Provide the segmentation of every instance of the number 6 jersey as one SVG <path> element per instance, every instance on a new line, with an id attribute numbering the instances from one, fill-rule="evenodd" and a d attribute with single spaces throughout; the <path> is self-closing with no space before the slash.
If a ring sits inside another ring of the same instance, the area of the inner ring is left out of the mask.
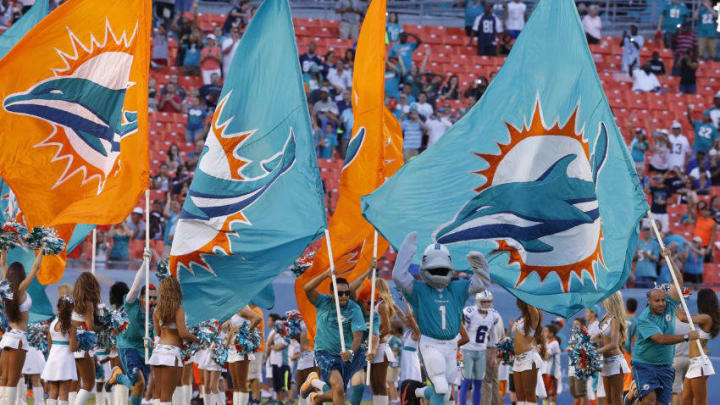
<path id="1" fill-rule="evenodd" d="M 473 306 L 469 306 L 463 309 L 463 322 L 470 341 L 461 347 L 462 350 L 467 350 L 482 351 L 486 350 L 489 339 L 495 339 L 493 332 L 495 325 L 499 322 L 500 316 L 498 312 L 491 308 L 484 314 L 479 311 L 477 307 Z"/>

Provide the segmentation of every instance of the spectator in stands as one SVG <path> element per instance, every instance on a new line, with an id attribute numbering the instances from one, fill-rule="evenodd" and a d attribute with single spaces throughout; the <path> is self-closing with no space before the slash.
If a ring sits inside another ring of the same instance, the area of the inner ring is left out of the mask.
<path id="1" fill-rule="evenodd" d="M 327 75 L 329 69 L 335 66 L 336 61 L 338 58 L 334 51 L 332 50 L 331 50 L 327 52 L 323 58 L 323 62 L 322 71 L 323 75 Z"/>
<path id="2" fill-rule="evenodd" d="M 152 2 L 153 6 L 153 21 L 158 23 L 160 23 L 156 25 L 169 25 L 173 19 L 174 12 L 175 6 L 175 0 L 156 0 Z M 35 1 L 31 0 L 31 5 Z M 24 3 L 29 0 L 23 0 Z"/>
<path id="3" fill-rule="evenodd" d="M 422 92 L 426 93 L 427 99 L 431 106 L 435 104 L 436 100 L 439 95 L 441 90 L 444 77 L 438 74 L 434 74 L 431 72 L 426 73 L 426 80 L 424 85 L 423 83 Z M 419 93 L 418 96 L 419 99 Z"/>
<path id="4" fill-rule="evenodd" d="M 654 51 L 651 58 L 647 63 L 650 67 L 650 71 L 657 76 L 664 75 L 666 74 L 665 66 L 658 52 Z"/>
<path id="5" fill-rule="evenodd" d="M 452 125 L 447 116 L 446 110 L 441 107 L 437 109 L 437 113 L 431 115 L 423 125 L 423 128 L 428 135 L 427 147 L 429 148 L 439 140 L 447 131 Z"/>
<path id="6" fill-rule="evenodd" d="M 463 96 L 466 98 L 473 96 L 475 100 L 479 100 L 484 93 L 489 83 L 486 77 L 482 76 L 481 77 L 473 81 L 470 87 L 464 92 Z"/>
<path id="7" fill-rule="evenodd" d="M 8 28 L 12 24 L 13 20 L 13 7 L 14 3 L 11 3 L 10 0 L 0 0 L 0 28 Z"/>
<path id="8" fill-rule="evenodd" d="M 665 48 L 669 48 L 674 49 L 674 37 L 676 33 L 685 20 L 689 15 L 689 11 L 684 3 L 679 0 L 672 0 L 669 3 L 665 3 L 658 23 L 657 30 L 662 32 L 663 41 Z"/>
<path id="9" fill-rule="evenodd" d="M 630 66 L 629 73 L 633 81 L 632 90 L 636 92 L 661 92 L 662 89 L 659 81 L 652 71 L 649 63 L 644 64 L 638 68 L 636 62 Z"/>
<path id="10" fill-rule="evenodd" d="M 163 204 L 161 200 L 154 200 L 152 204 L 151 210 L 149 218 L 149 232 L 151 240 L 162 240 L 164 235 L 165 219 L 163 213 L 164 209 Z M 162 254 L 162 252 L 157 252 L 158 254 Z"/>
<path id="11" fill-rule="evenodd" d="M 401 70 L 407 72 L 412 63 L 412 54 L 422 43 L 418 36 L 412 33 L 403 32 L 399 34 L 399 42 L 390 48 L 389 56 L 398 58 L 401 65 Z M 408 42 L 408 37 L 411 37 L 416 41 L 412 42 Z"/>
<path id="12" fill-rule="evenodd" d="M 163 236 L 166 252 L 170 249 L 174 237 L 175 229 L 181 213 L 182 207 L 178 200 L 172 198 L 171 194 L 167 192 L 163 213 L 166 223 L 164 231 L 164 238 Z"/>
<path id="13" fill-rule="evenodd" d="M 185 112 L 187 116 L 187 121 L 185 131 L 185 139 L 187 143 L 194 143 L 196 139 L 201 138 L 205 132 L 205 122 L 207 115 L 207 110 L 199 104 L 199 100 L 197 98 L 193 98 L 191 106 L 185 109 Z"/>
<path id="14" fill-rule="evenodd" d="M 322 136 L 320 144 L 318 146 L 318 159 L 324 159 L 331 160 L 333 156 L 334 148 L 338 146 L 337 136 L 337 132 L 332 122 L 327 122 L 324 126 L 324 131 L 322 132 Z"/>
<path id="15" fill-rule="evenodd" d="M 709 170 L 711 174 L 711 186 L 720 186 L 720 159 L 718 159 L 718 154 L 716 149 L 711 149 L 709 152 Z M 720 206 L 716 207 L 713 206 L 713 215 L 717 217 L 718 212 L 720 212 Z M 716 202 L 720 205 L 720 199 Z"/>
<path id="16" fill-rule="evenodd" d="M 423 138 L 422 124 L 419 113 L 416 108 L 412 107 L 411 108 L 409 113 L 402 122 L 401 125 L 403 132 L 403 157 L 405 162 L 418 155 L 422 146 L 422 136 Z"/>
<path id="17" fill-rule="evenodd" d="M 125 222 L 121 222 L 121 223 L 113 225 L 110 230 L 110 237 L 112 240 L 112 247 L 108 257 L 109 260 L 120 261 L 125 261 L 129 260 L 129 241 L 133 234 L 133 233 L 127 226 Z"/>
<path id="18" fill-rule="evenodd" d="M 390 12 L 388 15 L 388 21 L 386 25 L 386 29 L 387 39 L 390 43 L 399 42 L 399 34 L 404 31 L 403 27 L 399 24 L 398 15 L 394 12 Z"/>
<path id="19" fill-rule="evenodd" d="M 632 157 L 634 162 L 638 165 L 645 165 L 645 158 L 646 154 L 650 147 L 644 128 L 637 128 L 635 131 L 635 135 L 631 142 L 630 148 Z"/>
<path id="20" fill-rule="evenodd" d="M 651 288 L 657 278 L 657 267 L 660 257 L 660 247 L 658 243 L 655 239 L 650 237 L 650 227 L 645 223 L 643 223 L 634 257 L 635 265 L 633 271 L 635 279 L 635 288 Z"/>
<path id="21" fill-rule="evenodd" d="M 168 166 L 168 170 L 174 171 L 183 164 L 182 159 L 180 155 L 178 145 L 173 143 L 171 144 L 166 153 L 166 160 L 165 162 Z"/>
<path id="22" fill-rule="evenodd" d="M 179 76 L 176 74 L 172 74 L 170 77 L 170 81 L 162 88 L 161 93 L 163 96 L 168 93 L 168 85 L 171 84 L 174 86 L 176 94 L 183 100 L 185 99 L 186 95 L 186 91 L 183 86 L 179 84 Z"/>
<path id="23" fill-rule="evenodd" d="M 191 19 L 181 14 L 178 14 L 170 27 L 171 33 L 176 36 L 179 42 L 178 54 L 177 56 L 176 65 L 181 66 L 184 59 L 184 55 L 183 44 L 188 43 L 191 35 L 194 31 L 199 30 L 197 23 L 198 19 L 197 2 L 193 3 L 193 18 Z"/>
<path id="24" fill-rule="evenodd" d="M 485 55 L 492 56 L 496 55 L 496 37 L 502 30 L 500 21 L 492 13 L 492 4 L 488 2 L 484 4 L 484 12 L 475 19 L 473 26 L 473 30 L 474 34 L 477 38 L 477 55 Z"/>
<path id="25" fill-rule="evenodd" d="M 411 105 L 411 110 L 415 109 L 423 119 L 423 121 L 430 117 L 433 113 L 433 109 L 432 105 L 428 102 L 426 93 L 421 92 L 418 97 L 417 102 Z"/>
<path id="26" fill-rule="evenodd" d="M 364 14 L 366 5 L 361 0 L 339 0 L 335 12 L 340 15 L 341 22 L 339 27 L 340 39 L 349 39 L 356 40 L 358 39 L 360 20 Z"/>
<path id="27" fill-rule="evenodd" d="M 397 100 L 399 96 L 399 85 L 401 76 L 399 68 L 397 63 L 398 59 L 396 58 L 388 58 L 386 64 L 384 86 L 385 92 L 385 96 L 389 98 L 393 98 Z"/>
<path id="28" fill-rule="evenodd" d="M 473 40 L 475 37 L 475 33 L 473 28 L 476 18 L 481 15 L 484 11 L 484 5 L 483 1 L 477 0 L 464 0 L 465 18 L 465 32 L 468 38 L 468 42 L 467 46 L 473 46 Z"/>
<path id="29" fill-rule="evenodd" d="M 184 165 L 181 165 L 177 167 L 175 175 L 172 186 L 172 193 L 176 195 L 186 195 L 186 192 L 191 182 L 192 177 Z"/>
<path id="30" fill-rule="evenodd" d="M 310 72 L 303 75 L 304 81 L 306 84 L 308 94 L 312 94 L 318 90 L 319 90 L 322 79 L 321 66 L 314 65 L 310 68 Z"/>
<path id="31" fill-rule="evenodd" d="M 666 137 L 670 134 L 665 130 L 662 129 L 655 133 L 654 132 L 655 140 L 652 155 L 649 160 L 649 168 L 651 172 L 662 174 L 666 172 L 669 167 L 668 158 L 671 145 Z"/>
<path id="32" fill-rule="evenodd" d="M 697 151 L 695 157 L 688 162 L 686 172 L 687 174 L 696 179 L 699 179 L 699 171 L 710 171 L 710 164 L 706 157 L 705 152 L 701 151 Z"/>
<path id="33" fill-rule="evenodd" d="M 401 93 L 406 96 L 408 103 L 412 104 L 416 102 L 416 99 L 415 94 L 419 95 L 421 89 L 417 89 L 417 93 L 415 93 L 415 91 L 413 87 L 409 85 L 406 84 L 402 86 Z"/>
<path id="34" fill-rule="evenodd" d="M 651 195 L 651 211 L 660 225 L 661 230 L 669 231 L 669 220 L 667 212 L 667 203 L 672 194 L 672 190 L 665 181 L 667 180 L 667 172 L 664 175 L 651 178 L 649 186 L 645 191 Z"/>
<path id="35" fill-rule="evenodd" d="M 159 172 L 156 176 L 151 179 L 151 188 L 154 189 L 164 191 L 168 191 L 172 180 L 169 168 L 167 163 L 164 162 L 159 165 Z"/>
<path id="36" fill-rule="evenodd" d="M 704 257 L 707 253 L 705 248 L 702 245 L 702 239 L 696 236 L 692 238 L 692 243 L 686 244 L 687 258 L 685 261 L 683 268 L 683 278 L 685 283 L 688 283 L 698 285 L 702 283 Z"/>
<path id="37" fill-rule="evenodd" d="M 629 35 L 624 30 L 620 45 L 623 51 L 622 64 L 622 71 L 628 73 L 631 65 L 639 64 L 640 51 L 644 43 L 644 37 L 638 34 L 638 27 L 635 25 L 631 25 Z"/>
<path id="38" fill-rule="evenodd" d="M 313 66 L 321 67 L 323 63 L 321 58 L 316 54 L 316 43 L 312 40 L 308 45 L 308 50 L 304 53 L 299 58 L 303 73 L 309 73 Z"/>
<path id="39" fill-rule="evenodd" d="M 330 83 L 335 89 L 336 94 L 341 94 L 347 89 L 352 88 L 352 73 L 348 70 L 346 70 L 343 60 L 338 60 L 334 68 L 330 68 L 327 75 L 327 79 Z"/>
<path id="40" fill-rule="evenodd" d="M 340 115 L 342 115 L 345 110 L 349 108 L 351 108 L 351 91 L 349 90 L 345 90 L 337 97 L 336 98 L 336 104 L 338 108 L 339 114 Z"/>
<path id="41" fill-rule="evenodd" d="M 527 8 L 526 4 L 519 0 L 512 0 L 504 5 L 504 13 L 505 31 L 513 38 L 517 38 L 524 26 L 526 21 L 526 12 Z"/>
<path id="42" fill-rule="evenodd" d="M 440 92 L 439 99 L 443 99 L 458 100 L 459 98 L 459 80 L 457 75 L 452 75 L 447 82 Z"/>
<path id="43" fill-rule="evenodd" d="M 194 144 L 194 149 L 188 153 L 185 164 L 190 170 L 194 170 L 204 149 L 205 141 L 201 138 L 195 140 Z"/>
<path id="44" fill-rule="evenodd" d="M 240 27 L 232 27 L 230 30 L 229 36 L 224 38 L 222 42 L 222 69 L 223 75 L 227 76 L 229 72 L 230 66 L 240 41 Z"/>
<path id="45" fill-rule="evenodd" d="M 686 136 L 682 132 L 682 125 L 676 120 L 672 122 L 671 133 L 668 137 L 668 141 L 671 145 L 668 157 L 668 164 L 670 169 L 677 167 L 682 171 L 684 168 L 690 154 L 690 146 Z"/>
<path id="46" fill-rule="evenodd" d="M 220 47 L 216 45 L 217 37 L 213 34 L 208 34 L 206 38 L 206 46 L 202 48 L 201 53 L 200 65 L 202 74 L 203 84 L 210 84 L 211 80 L 212 74 L 217 73 L 218 75 L 222 75 L 221 65 L 222 67 L 222 51 Z"/>
<path id="47" fill-rule="evenodd" d="M 701 238 L 701 246 L 706 249 L 705 262 L 708 263 L 712 261 L 712 247 L 715 240 L 717 228 L 717 223 L 712 215 L 711 210 L 707 203 L 703 201 L 698 203 L 698 210 L 700 214 L 696 219 L 693 236 Z"/>
<path id="48" fill-rule="evenodd" d="M 325 127 L 324 123 L 329 121 L 336 125 L 339 121 L 339 112 L 336 103 L 328 97 L 329 92 L 326 88 L 321 88 L 320 93 L 320 100 L 315 103 L 313 107 L 313 111 L 315 115 L 314 119 L 318 119 L 324 124 L 320 126 L 324 129 Z"/>
<path id="49" fill-rule="evenodd" d="M 209 109 L 208 114 L 217 106 L 222 89 L 220 81 L 220 76 L 217 72 L 211 75 L 211 79 L 209 84 L 206 84 L 200 87 L 198 91 L 199 95 Z"/>
<path id="50" fill-rule="evenodd" d="M 404 119 L 404 116 L 410 112 L 411 104 L 408 100 L 407 94 L 400 94 L 399 98 L 394 111 L 394 114 L 398 120 Z"/>
<path id="51" fill-rule="evenodd" d="M 178 93 L 176 88 L 174 84 L 168 83 L 166 87 L 166 94 L 163 95 L 158 103 L 158 110 L 162 112 L 177 113 L 182 112 L 182 100 Z"/>
<path id="52" fill-rule="evenodd" d="M 181 41 L 181 45 L 183 52 L 182 73 L 185 75 L 200 75 L 200 62 L 202 47 L 202 38 L 199 29 L 193 29 L 193 31 L 186 41 Z"/>
<path id="53" fill-rule="evenodd" d="M 340 120 L 342 129 L 342 133 L 340 139 L 339 147 L 339 151 L 341 158 L 345 159 L 348 144 L 353 134 L 352 132 L 354 123 L 354 117 L 353 112 L 348 100 L 348 104 L 347 108 L 343 109 L 340 115 Z M 350 92 L 345 92 L 348 94 Z"/>
<path id="54" fill-rule="evenodd" d="M 351 72 L 352 75 L 352 73 L 355 57 L 355 50 L 351 48 L 347 48 L 349 49 L 346 49 L 344 57 L 341 59 L 343 60 L 345 69 Z"/>
<path id="55" fill-rule="evenodd" d="M 713 124 L 716 128 L 720 128 L 720 90 L 715 95 L 713 101 L 713 106 L 706 111 L 709 115 Z"/>
<path id="56" fill-rule="evenodd" d="M 235 4 L 228 14 L 226 19 L 223 25 L 222 29 L 223 35 L 231 32 L 233 28 L 239 29 L 246 25 L 246 21 L 249 21 L 249 10 L 253 7 L 249 0 L 242 0 L 235 3 Z"/>
<path id="57" fill-rule="evenodd" d="M 708 111 L 703 112 L 702 117 L 702 121 L 693 120 L 691 114 L 692 110 L 688 105 L 687 110 L 687 117 L 688 121 L 694 129 L 695 134 L 692 147 L 693 154 L 697 154 L 699 152 L 708 153 L 718 136 L 717 131 L 711 120 L 710 115 Z"/>
<path id="58" fill-rule="evenodd" d="M 679 89 L 681 93 L 688 94 L 696 94 L 696 72 L 699 66 L 699 63 L 697 59 L 696 52 L 693 48 L 689 50 L 685 51 L 678 61 L 678 66 L 680 74 L 680 78 Z"/>
<path id="59" fill-rule="evenodd" d="M 679 63 L 680 58 L 685 55 L 687 51 L 691 50 L 696 52 L 698 42 L 697 37 L 693 31 L 692 31 L 690 23 L 684 23 L 678 33 L 675 36 L 674 60 L 672 73 L 675 77 L 681 75 Z"/>
<path id="60" fill-rule="evenodd" d="M 717 25 L 718 14 L 713 8 L 713 6 L 709 0 L 703 0 L 703 1 L 696 10 L 692 18 L 697 21 L 698 32 L 699 56 L 704 60 L 715 59 L 716 51 Z"/>
<path id="61" fill-rule="evenodd" d="M 598 44 L 602 39 L 602 22 L 601 18 L 599 14 L 599 8 L 595 3 L 588 8 L 588 14 L 582 18 L 582 25 L 585 32 L 587 40 L 589 44 Z"/>
<path id="62" fill-rule="evenodd" d="M 503 56 L 509 55 L 515 40 L 513 38 L 507 31 L 504 31 L 499 34 L 497 38 L 497 54 Z"/>
<path id="63" fill-rule="evenodd" d="M 157 69 L 168 65 L 168 38 L 165 27 L 164 25 L 158 25 L 153 31 L 152 43 L 153 43 L 151 58 L 151 67 Z"/>
<path id="64" fill-rule="evenodd" d="M 133 210 L 129 218 L 126 219 L 125 223 L 125 227 L 130 231 L 130 235 L 131 239 L 145 239 L 145 223 L 143 220 L 144 212 L 142 208 L 136 206 Z"/>
<path id="65" fill-rule="evenodd" d="M 426 48 L 424 57 L 419 67 L 414 63 L 411 64 L 408 71 L 402 62 L 399 64 L 402 70 L 402 82 L 404 85 L 409 87 L 406 91 L 410 101 L 413 101 L 418 95 L 423 85 L 423 77 L 424 77 L 428 59 L 431 52 L 430 48 Z"/>

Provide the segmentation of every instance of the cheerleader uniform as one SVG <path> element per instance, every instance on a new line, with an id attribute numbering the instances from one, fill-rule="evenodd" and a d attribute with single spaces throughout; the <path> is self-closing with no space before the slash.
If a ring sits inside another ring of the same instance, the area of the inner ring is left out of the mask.
<path id="1" fill-rule="evenodd" d="M 602 356 L 603 365 L 599 375 L 606 377 L 619 374 L 627 374 L 631 372 L 624 355 L 622 353 L 612 356 L 606 357 Z M 611 325 L 612 317 L 611 317 L 599 327 L 599 335 L 610 338 L 612 331 Z M 599 387 L 597 391 L 601 391 Z M 604 392 L 604 385 L 603 387 L 603 394 Z"/>
<path id="2" fill-rule="evenodd" d="M 686 374 L 685 377 L 689 379 L 699 378 L 699 377 L 715 375 L 714 368 L 707 355 L 703 356 L 699 356 L 690 358 L 690 365 Z M 704 331 L 699 327 L 697 328 L 698 334 L 698 338 L 707 340 L 711 339 L 710 333 Z"/>
<path id="3" fill-rule="evenodd" d="M 380 343 L 377 348 L 376 354 L 372 361 L 372 364 L 376 364 L 385 362 L 387 360 L 388 363 L 394 363 L 396 360 L 394 354 L 385 340 Z M 375 313 L 379 313 L 378 309 L 383 302 L 384 301 L 380 300 L 375 307 Z"/>
<path id="4" fill-rule="evenodd" d="M 403 343 L 402 352 L 400 356 L 400 371 L 399 380 L 401 383 L 406 380 L 411 380 L 421 382 L 423 381 L 422 376 L 420 362 L 418 354 L 418 347 L 419 341 L 412 339 L 412 332 L 408 329 L 406 329 L 403 335 L 402 341 Z"/>
<path id="5" fill-rule="evenodd" d="M 238 352 L 233 340 L 229 345 L 228 352 L 227 363 L 233 363 L 245 360 L 254 360 L 255 356 L 251 353 L 242 353 Z M 249 321 L 243 317 L 235 313 L 230 320 L 230 326 L 235 328 L 248 327 Z"/>
<path id="6" fill-rule="evenodd" d="M 148 362 L 149 366 L 159 366 L 182 367 L 183 365 L 182 356 L 180 347 L 172 345 L 157 343 L 154 348 L 151 356 Z M 166 329 L 177 329 L 175 322 L 173 322 L 167 325 L 160 325 L 161 328 Z"/>
<path id="7" fill-rule="evenodd" d="M 515 356 L 512 371 L 515 372 L 521 372 L 533 369 L 533 364 L 538 370 L 540 376 L 540 372 L 545 364 L 537 351 L 534 347 L 528 351 Z M 513 324 L 512 331 L 515 333 L 524 334 L 524 319 L 521 318 Z M 534 332 L 532 329 L 528 335 L 530 337 L 534 337 Z"/>
<path id="8" fill-rule="evenodd" d="M 77 381 L 77 373 L 74 356 L 69 347 L 69 334 L 56 331 L 57 319 L 50 324 L 50 336 L 52 343 L 48 358 L 43 371 L 41 375 L 41 379 L 49 382 L 70 381 L 70 380 Z"/>
<path id="9" fill-rule="evenodd" d="M 78 313 L 73 310 L 73 311 L 71 315 L 71 321 L 75 321 L 85 323 L 85 319 L 84 315 Z M 85 358 L 88 353 L 88 351 L 83 350 L 79 350 L 73 353 L 75 359 L 80 359 Z M 81 329 L 81 326 L 76 328 Z"/>
<path id="10" fill-rule="evenodd" d="M 46 362 L 45 358 L 42 352 L 34 347 L 30 346 L 27 350 L 26 356 L 22 371 L 22 375 L 38 375 L 42 373 L 44 369 Z"/>
<path id="11" fill-rule="evenodd" d="M 27 338 L 27 332 L 19 329 L 11 329 L 4 333 L 0 342 L 0 349 L 8 348 L 15 349 L 21 348 L 26 351 L 30 350 Z M 30 308 L 32 305 L 31 295 L 27 294 L 25 300 L 19 307 L 19 313 L 28 313 Z"/>

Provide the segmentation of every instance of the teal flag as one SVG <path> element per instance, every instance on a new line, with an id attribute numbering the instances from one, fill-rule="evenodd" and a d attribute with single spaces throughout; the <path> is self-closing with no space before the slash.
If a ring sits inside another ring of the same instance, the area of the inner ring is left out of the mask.
<path id="1" fill-rule="evenodd" d="M 30 10 L 17 21 L 0 36 L 0 59 L 2 59 L 23 36 L 41 20 L 47 15 L 49 7 L 49 0 L 37 0 Z"/>
<path id="2" fill-rule="evenodd" d="M 567 317 L 586 307 L 590 307 L 624 285 L 629 273 L 637 239 L 637 224 L 648 208 L 632 160 L 614 119 L 601 85 L 574 2 L 570 0 L 541 0 L 513 47 L 505 63 L 479 102 L 434 145 L 402 168 L 378 190 L 363 199 L 363 215 L 397 248 L 407 233 L 417 230 L 420 248 L 413 262 L 420 263 L 423 245 L 438 242 L 449 247 L 455 267 L 466 267 L 465 255 L 473 249 L 484 253 L 490 263 L 492 280 L 519 298 L 546 311 Z"/>
<path id="3" fill-rule="evenodd" d="M 288 0 L 265 0 L 255 14 L 243 36 L 230 66 L 206 142 L 176 229 L 170 256 L 170 270 L 181 280 L 189 325 L 212 317 L 225 320 L 245 306 L 270 284 L 275 277 L 287 269 L 309 244 L 320 236 L 326 227 L 323 190 L 316 159 L 309 116 Z M 263 293 L 261 301 L 267 301 L 268 295 Z"/>

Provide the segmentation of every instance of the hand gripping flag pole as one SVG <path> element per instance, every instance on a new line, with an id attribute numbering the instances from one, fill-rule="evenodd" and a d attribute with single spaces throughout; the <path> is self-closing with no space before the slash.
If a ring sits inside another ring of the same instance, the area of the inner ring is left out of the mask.
<path id="1" fill-rule="evenodd" d="M 683 310 L 689 322 L 688 323 L 692 331 L 696 330 L 694 323 L 691 320 L 691 315 L 688 308 L 682 291 L 680 288 L 676 273 L 675 265 L 670 256 L 667 254 L 663 240 L 654 218 L 652 212 L 648 211 L 648 214 L 654 234 L 661 248 L 664 257 L 670 269 L 670 273 L 675 287 L 678 293 Z M 709 358 L 706 356 L 699 339 L 695 339 L 696 343 L 698 347 L 700 355 L 706 364 L 709 363 Z"/>
<path id="2" fill-rule="evenodd" d="M 149 277 L 149 273 L 150 259 L 145 257 L 144 258 L 143 263 L 145 271 L 145 342 L 144 346 L 145 352 L 145 362 L 147 363 L 149 359 L 149 321 L 150 315 L 149 308 L 150 310 L 149 293 L 150 288 Z M 145 193 L 145 215 L 146 219 L 145 230 L 145 247 L 146 251 L 149 251 L 150 245 L 149 226 L 150 222 L 149 213 L 149 200 L 150 192 L 148 188 Z"/>
<path id="3" fill-rule="evenodd" d="M 330 237 L 329 230 L 325 228 L 325 234 L 331 273 L 331 279 L 334 299 L 337 317 L 339 332 L 340 341 L 341 347 L 341 353 L 346 351 L 344 338 L 342 318 L 341 313 L 338 294 L 337 289 L 337 285 L 335 272 L 335 268 Z"/>
<path id="4" fill-rule="evenodd" d="M 373 338 L 372 334 L 373 328 L 374 308 L 375 304 L 375 295 L 377 252 L 378 238 L 378 234 L 377 230 L 374 231 L 373 254 L 374 263 L 372 268 L 371 285 L 370 319 L 368 335 L 368 353 L 372 353 L 373 343 Z M 366 385 L 370 385 L 370 380 L 371 368 L 372 360 L 368 360 L 367 364 L 366 379 Z"/>

